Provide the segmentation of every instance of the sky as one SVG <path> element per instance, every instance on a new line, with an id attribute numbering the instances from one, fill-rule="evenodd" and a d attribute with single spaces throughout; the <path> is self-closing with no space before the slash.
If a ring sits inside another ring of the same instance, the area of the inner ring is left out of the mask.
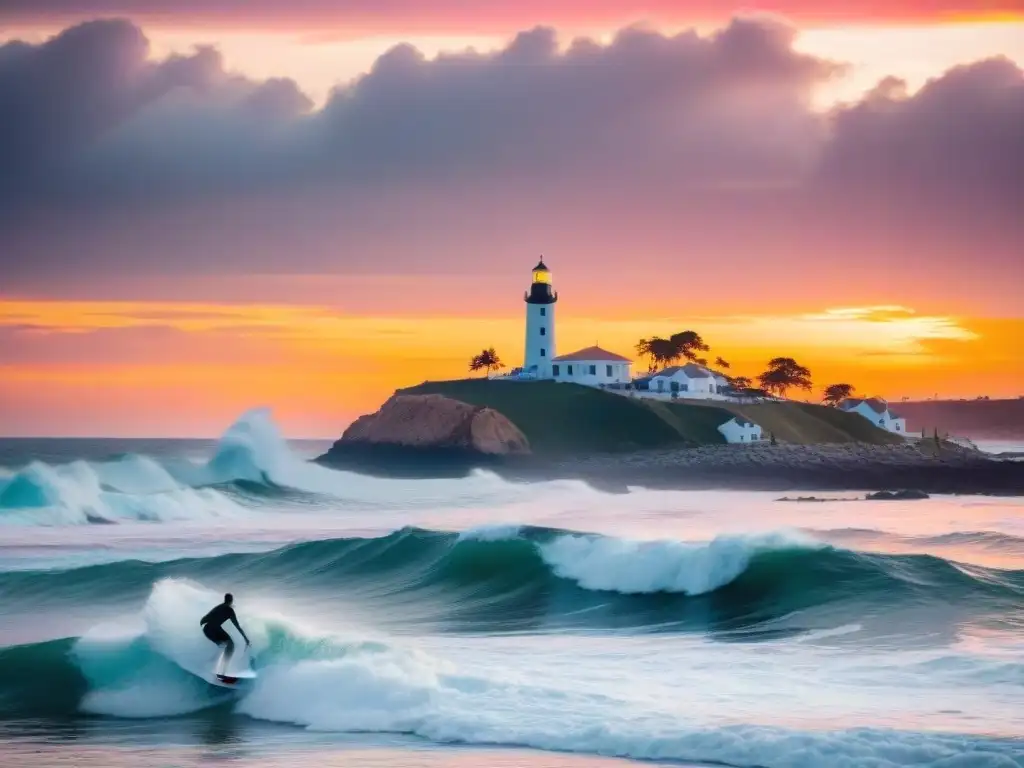
<path id="1" fill-rule="evenodd" d="M 558 290 L 558 352 L 597 344 L 629 356 L 639 338 L 696 329 L 737 375 L 756 376 L 772 356 L 792 356 L 812 370 L 816 398 L 828 383 L 851 382 L 860 394 L 899 399 L 1024 396 L 1024 216 L 1024 4 L 1020 0 L 865 2 L 787 0 L 743 6 L 709 0 L 695 2 L 372 0 L 0 0 L 0 435 L 215 436 L 249 407 L 270 406 L 289 437 L 336 437 L 355 416 L 373 410 L 399 386 L 466 375 L 470 356 L 492 345 L 510 368 L 523 362 L 524 290 L 542 253 Z"/>

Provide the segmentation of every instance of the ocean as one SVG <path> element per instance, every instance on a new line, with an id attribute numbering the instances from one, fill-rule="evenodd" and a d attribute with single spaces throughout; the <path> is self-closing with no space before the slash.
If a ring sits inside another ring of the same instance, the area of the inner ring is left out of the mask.
<path id="1" fill-rule="evenodd" d="M 0 440 L 0 764 L 23 766 L 317 766 L 566 768 L 638 764 L 759 768 L 1023 768 L 1024 744 L 1024 498 L 950 496 L 918 501 L 865 501 L 852 491 L 818 503 L 781 502 L 771 492 L 631 490 L 606 494 L 578 481 L 511 483 L 483 470 L 461 479 L 384 479 L 328 469 L 308 462 L 328 445 L 285 440 L 265 410 L 244 414 L 218 441 Z M 229 591 L 252 646 L 256 684 L 234 692 L 203 681 L 219 652 L 200 632 L 199 619 Z"/>

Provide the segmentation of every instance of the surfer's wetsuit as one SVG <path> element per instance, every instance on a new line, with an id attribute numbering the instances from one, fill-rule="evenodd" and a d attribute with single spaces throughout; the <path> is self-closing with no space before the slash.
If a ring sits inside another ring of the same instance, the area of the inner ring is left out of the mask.
<path id="1" fill-rule="evenodd" d="M 223 603 L 215 607 L 201 619 L 200 623 L 203 628 L 204 635 L 215 644 L 225 646 L 225 665 L 233 653 L 234 643 L 230 636 L 221 625 L 227 621 L 231 621 L 239 631 L 248 644 L 248 639 L 238 622 L 230 600 L 226 599 Z"/>

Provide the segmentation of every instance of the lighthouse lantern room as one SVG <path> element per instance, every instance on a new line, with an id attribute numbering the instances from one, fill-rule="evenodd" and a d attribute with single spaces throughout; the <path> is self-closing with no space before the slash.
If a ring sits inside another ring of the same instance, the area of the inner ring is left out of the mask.
<path id="1" fill-rule="evenodd" d="M 557 300 L 557 293 L 553 290 L 550 271 L 541 259 L 532 272 L 532 281 L 529 291 L 525 294 L 526 310 L 526 333 L 523 372 L 527 375 L 542 379 L 551 379 L 551 361 L 556 355 L 554 311 Z"/>

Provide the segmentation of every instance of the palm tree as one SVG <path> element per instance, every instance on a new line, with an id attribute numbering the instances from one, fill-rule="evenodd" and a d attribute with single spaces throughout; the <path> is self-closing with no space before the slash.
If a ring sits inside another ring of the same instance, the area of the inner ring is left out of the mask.
<path id="1" fill-rule="evenodd" d="M 472 358 L 469 365 L 469 371 L 476 371 L 485 369 L 488 376 L 493 369 L 500 369 L 505 367 L 498 355 L 493 347 L 483 350 L 477 355 Z"/>
<path id="2" fill-rule="evenodd" d="M 793 358 L 779 357 L 769 361 L 767 369 L 758 378 L 763 389 L 783 397 L 788 389 L 795 387 L 806 390 L 810 390 L 812 386 L 810 369 L 800 365 Z"/>
<path id="3" fill-rule="evenodd" d="M 824 389 L 823 402 L 832 407 L 836 407 L 842 402 L 852 396 L 855 389 L 853 385 L 843 383 L 830 385 Z"/>

